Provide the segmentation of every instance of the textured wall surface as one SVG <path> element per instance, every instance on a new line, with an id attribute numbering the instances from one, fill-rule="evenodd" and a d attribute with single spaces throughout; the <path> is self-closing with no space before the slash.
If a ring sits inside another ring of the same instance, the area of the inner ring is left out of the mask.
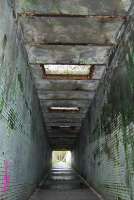
<path id="1" fill-rule="evenodd" d="M 96 189 L 102 193 L 107 200 L 134 200 L 134 41 L 134 25 L 133 20 L 129 24 L 126 30 L 125 35 L 117 50 L 117 54 L 111 67 L 113 67 L 113 74 L 110 82 L 107 82 L 106 89 L 101 88 L 99 93 L 89 114 L 83 125 L 82 130 L 80 141 L 80 146 L 78 154 L 81 158 L 80 163 L 80 168 L 82 173 L 91 184 L 95 186 Z M 103 96 L 103 105 L 101 111 L 98 108 L 100 107 L 99 100 Z"/>
<path id="2" fill-rule="evenodd" d="M 21 45 L 21 41 L 17 35 L 17 23 L 12 15 L 14 14 L 11 8 L 11 1 L 0 0 L 0 200 L 6 199 L 7 200 L 20 200 L 27 199 L 39 181 L 47 165 L 49 149 L 47 145 L 47 141 L 45 135 L 45 129 L 43 125 L 42 117 L 38 100 L 35 92 L 33 83 L 24 49 Z"/>

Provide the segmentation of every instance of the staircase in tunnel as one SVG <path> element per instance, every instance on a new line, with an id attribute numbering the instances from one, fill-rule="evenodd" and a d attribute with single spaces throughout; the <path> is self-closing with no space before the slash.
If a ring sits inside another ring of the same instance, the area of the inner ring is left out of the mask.
<path id="1" fill-rule="evenodd" d="M 38 186 L 38 187 L 35 192 L 31 197 L 30 200 L 43 200 L 47 199 L 54 200 L 52 199 L 63 200 L 76 200 L 74 199 L 83 200 L 88 200 L 89 198 L 92 200 L 97 200 L 101 199 L 101 197 L 79 174 L 72 166 L 71 152 L 67 151 L 55 151 L 53 152 L 52 161 L 52 166 L 42 180 Z"/>
<path id="2" fill-rule="evenodd" d="M 55 199 L 60 200 L 95 200 L 100 199 L 115 200 L 134 200 L 134 119 L 134 25 L 134 0 L 0 0 L 0 200 L 51 200 Z M 67 151 L 72 153 L 72 165 L 67 166 L 62 162 L 52 167 L 52 154 L 56 151 Z"/>
<path id="3" fill-rule="evenodd" d="M 76 200 L 74 199 L 81 200 L 99 200 L 100 198 L 90 189 L 87 186 L 79 176 L 73 169 L 63 165 L 65 164 L 61 162 L 60 166 L 56 167 L 57 168 L 52 168 L 49 172 L 48 176 L 43 179 L 39 187 L 30 199 L 31 200 L 43 200 L 47 199 L 51 200 L 55 199 L 56 200 Z"/>
<path id="4" fill-rule="evenodd" d="M 106 75 L 109 70 L 109 64 L 112 60 L 117 49 L 117 45 L 121 39 L 127 22 L 127 16 L 130 5 L 124 1 L 117 0 L 95 1 L 90 0 L 46 1 L 42 0 L 35 5 L 31 3 L 30 6 L 22 6 L 21 1 L 17 0 L 17 6 L 19 19 L 18 30 L 23 36 L 23 42 L 27 51 L 31 71 L 33 76 L 43 115 L 49 141 L 52 150 L 63 150 L 61 149 L 73 150 L 78 140 L 83 120 L 86 116 L 97 92 L 99 87 L 104 80 Z M 51 169 L 47 178 L 31 198 L 31 200 L 59 199 L 66 200 L 86 200 L 88 199 L 95 200 L 99 199 L 83 182 L 73 169 Z"/>

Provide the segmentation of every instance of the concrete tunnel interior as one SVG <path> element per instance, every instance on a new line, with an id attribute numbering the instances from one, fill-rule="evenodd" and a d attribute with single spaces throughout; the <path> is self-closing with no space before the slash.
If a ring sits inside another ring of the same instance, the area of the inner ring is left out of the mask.
<path id="1" fill-rule="evenodd" d="M 85 200 L 134 200 L 134 4 L 132 0 L 93 0 L 61 0 L 57 1 L 51 0 L 0 0 L 0 200 Z"/>

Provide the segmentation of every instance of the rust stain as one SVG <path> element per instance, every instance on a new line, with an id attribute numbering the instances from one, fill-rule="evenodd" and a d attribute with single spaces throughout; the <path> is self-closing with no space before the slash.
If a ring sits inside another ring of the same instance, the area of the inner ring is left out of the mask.
<path id="1" fill-rule="evenodd" d="M 127 21 L 128 20 L 128 16 L 96 16 L 96 19 L 98 19 L 98 21 L 103 22 L 108 22 L 116 20 L 123 20 Z"/>
<path id="2" fill-rule="evenodd" d="M 49 80 L 89 80 L 89 76 L 87 75 L 83 76 L 85 75 L 80 76 L 78 75 L 46 75 L 42 78 Z"/>
<path id="3" fill-rule="evenodd" d="M 34 16 L 37 17 L 73 17 L 88 18 L 95 18 L 102 21 L 111 21 L 116 19 L 119 20 L 127 20 L 128 18 L 128 16 L 122 15 L 83 15 L 67 14 L 63 14 L 59 13 L 59 14 L 54 13 L 50 14 L 46 14 L 35 12 L 21 12 L 23 13 L 18 13 L 18 16 L 26 17 L 30 16 L 28 17 L 32 16 L 30 17 Z"/>

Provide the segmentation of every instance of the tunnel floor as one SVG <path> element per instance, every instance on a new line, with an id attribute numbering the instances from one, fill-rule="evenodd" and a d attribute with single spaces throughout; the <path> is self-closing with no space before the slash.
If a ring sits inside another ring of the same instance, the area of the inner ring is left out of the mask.
<path id="1" fill-rule="evenodd" d="M 97 200 L 99 199 L 84 183 L 79 177 L 77 173 L 72 169 L 68 167 L 68 168 L 59 167 L 61 166 L 59 165 L 56 167 L 51 169 L 49 174 L 42 182 L 39 188 L 38 188 L 30 199 L 31 200 Z"/>

